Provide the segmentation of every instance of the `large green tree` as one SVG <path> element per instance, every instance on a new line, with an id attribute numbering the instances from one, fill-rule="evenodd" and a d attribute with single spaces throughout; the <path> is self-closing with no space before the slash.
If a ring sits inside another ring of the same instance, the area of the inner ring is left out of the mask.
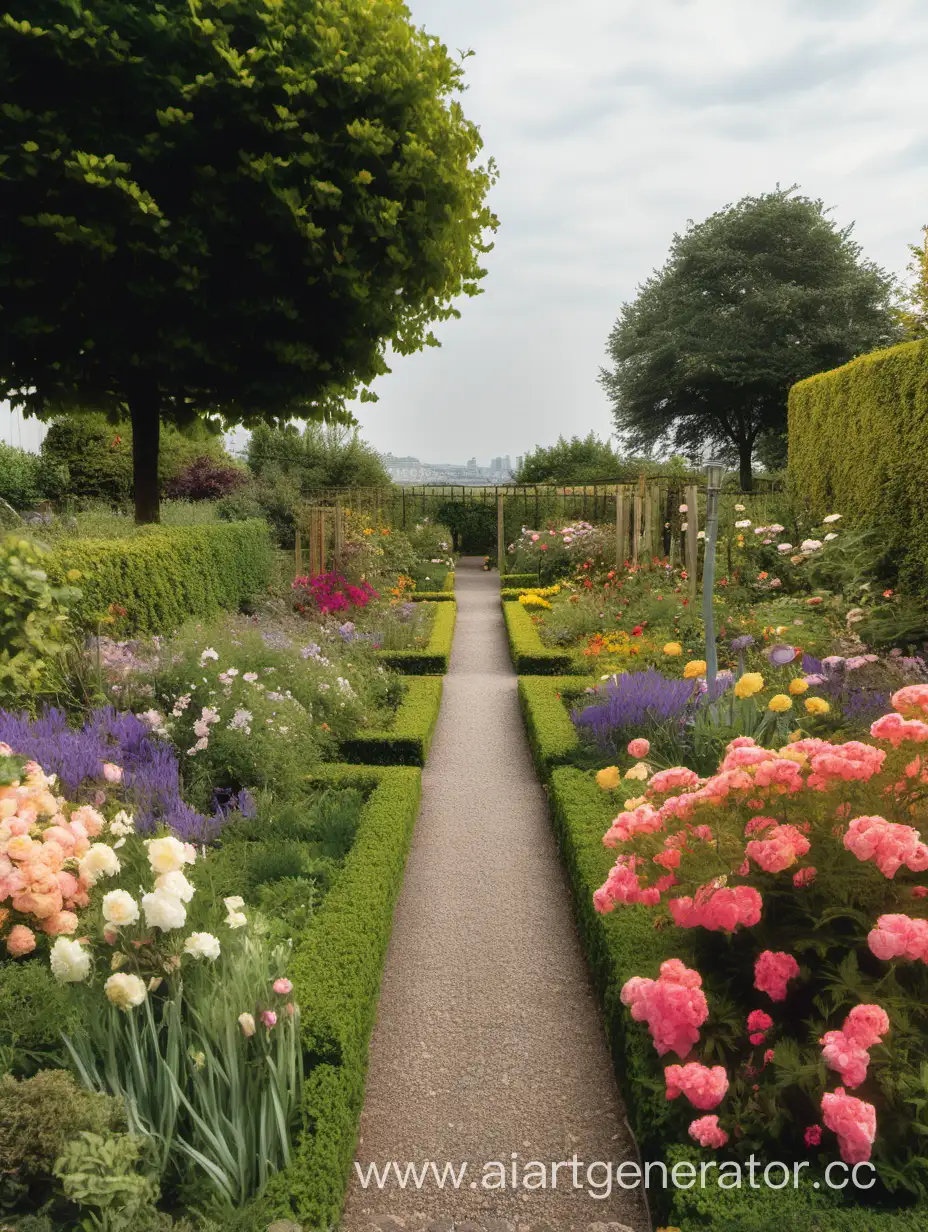
<path id="1" fill-rule="evenodd" d="M 248 465 L 258 478 L 281 474 L 294 477 L 304 493 L 318 488 L 375 487 L 390 487 L 392 482 L 379 454 L 360 437 L 357 427 L 335 424 L 308 423 L 301 432 L 296 424 L 276 429 L 262 425 L 253 432 L 247 448 Z"/>
<path id="2" fill-rule="evenodd" d="M 838 228 L 821 202 L 779 188 L 760 197 L 746 197 L 674 237 L 667 263 L 640 287 L 637 297 L 624 305 L 607 344 L 613 367 L 601 371 L 601 383 L 612 401 L 617 430 L 632 449 L 674 448 L 692 454 L 707 446 L 737 455 L 743 489 L 752 487 L 752 455 L 761 438 L 785 431 L 788 389 L 795 381 L 897 340 L 899 328 L 891 307 L 893 279 L 867 259 L 851 237 L 851 227 Z"/>
<path id="3" fill-rule="evenodd" d="M 568 440 L 561 436 L 553 446 L 538 446 L 524 457 L 514 477 L 516 483 L 524 484 L 547 483 L 581 483 L 623 477 L 628 469 L 627 465 L 609 442 L 601 440 L 591 431 L 585 439 L 575 436 Z"/>
<path id="4" fill-rule="evenodd" d="M 430 324 L 455 315 L 454 298 L 477 293 L 485 235 L 496 224 L 484 201 L 495 172 L 478 162 L 482 139 L 459 105 L 462 69 L 439 41 L 414 27 L 405 5 L 389 0 L 0 0 L 0 395 L 38 415 L 89 409 L 132 418 L 136 519 L 157 520 L 159 424 L 217 415 L 229 424 L 344 418 L 343 404 L 385 370 L 385 347 L 406 354 L 434 341 Z"/>

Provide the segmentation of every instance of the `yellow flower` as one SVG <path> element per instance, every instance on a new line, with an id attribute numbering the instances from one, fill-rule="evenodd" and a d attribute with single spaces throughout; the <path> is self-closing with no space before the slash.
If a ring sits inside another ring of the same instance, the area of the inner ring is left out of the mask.
<path id="1" fill-rule="evenodd" d="M 68 570 L 66 576 L 68 581 L 77 581 L 83 576 L 81 570 L 72 568 L 73 569 Z"/>
<path id="2" fill-rule="evenodd" d="M 830 704 L 820 697 L 812 697 L 805 700 L 805 710 L 811 715 L 824 715 L 830 712 Z"/>
<path id="3" fill-rule="evenodd" d="M 780 636 L 781 636 L 788 631 L 788 626 L 776 626 L 775 633 Z"/>
<path id="4" fill-rule="evenodd" d="M 613 790 L 619 785 L 620 775 L 618 768 L 615 766 L 610 766 L 599 771 L 596 775 L 596 781 L 598 786 L 603 790 Z"/>
<path id="5" fill-rule="evenodd" d="M 797 696 L 806 693 L 809 687 L 808 683 L 801 677 L 797 677 L 790 682 L 789 689 L 790 694 Z"/>
<path id="6" fill-rule="evenodd" d="M 764 688 L 764 680 L 760 673 L 753 672 L 743 674 L 736 683 L 735 688 L 735 695 L 739 698 L 749 698 Z"/>
<path id="7" fill-rule="evenodd" d="M 707 663 L 703 660 L 690 660 L 685 666 L 683 672 L 684 679 L 693 679 L 704 675 L 707 670 Z"/>
<path id="8" fill-rule="evenodd" d="M 363 533 L 365 535 L 371 535 L 374 533 L 373 528 L 364 528 Z"/>
<path id="9" fill-rule="evenodd" d="M 802 737 L 802 733 L 801 729 L 797 729 L 790 733 L 788 738 L 792 742 L 799 741 Z"/>
<path id="10" fill-rule="evenodd" d="M 644 781 L 648 779 L 649 775 L 649 768 L 644 762 L 639 762 L 628 769 L 625 773 L 624 779 Z"/>
<path id="11" fill-rule="evenodd" d="M 682 645 L 678 642 L 668 642 L 663 647 L 662 652 L 665 656 L 674 657 L 682 655 Z"/>
<path id="12" fill-rule="evenodd" d="M 624 808 L 628 811 L 632 811 L 637 808 L 646 803 L 646 799 L 643 795 L 642 797 L 628 798 L 624 801 Z"/>
<path id="13" fill-rule="evenodd" d="M 785 694 L 777 694 L 772 697 L 768 704 L 768 709 L 776 713 L 784 713 L 792 708 L 792 701 L 790 697 Z"/>

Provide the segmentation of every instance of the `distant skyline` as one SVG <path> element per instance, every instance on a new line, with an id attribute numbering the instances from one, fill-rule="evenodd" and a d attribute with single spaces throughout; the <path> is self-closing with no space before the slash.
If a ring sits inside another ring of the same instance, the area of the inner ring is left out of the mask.
<path id="1" fill-rule="evenodd" d="M 773 0 L 747 11 L 742 0 L 575 0 L 569 7 L 559 0 L 408 0 L 414 20 L 455 50 L 473 49 L 462 106 L 481 129 L 488 155 L 498 160 L 501 176 L 490 202 L 502 221 L 481 296 L 459 303 L 462 318 L 436 328 L 442 347 L 391 360 L 394 371 L 375 383 L 380 402 L 355 406 L 363 436 L 379 451 L 445 461 L 521 454 L 565 436 L 612 433 L 609 405 L 597 382 L 608 335 L 623 303 L 666 257 L 674 232 L 743 196 L 793 184 L 829 205 L 838 224 L 855 223 L 853 235 L 867 257 L 901 275 L 928 216 L 928 73 L 928 7 L 916 0 Z M 35 422 L 20 426 L 0 410 L 0 439 L 39 443 Z"/>

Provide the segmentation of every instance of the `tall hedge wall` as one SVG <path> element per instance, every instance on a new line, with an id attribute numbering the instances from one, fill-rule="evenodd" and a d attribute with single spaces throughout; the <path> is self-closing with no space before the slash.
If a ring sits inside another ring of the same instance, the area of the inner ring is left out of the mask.
<path id="1" fill-rule="evenodd" d="M 78 623 L 92 629 L 113 603 L 126 610 L 119 629 L 135 634 L 170 633 L 190 617 L 207 617 L 222 609 L 234 609 L 266 588 L 271 579 L 273 552 L 267 525 L 259 520 L 182 527 L 156 527 L 130 537 L 115 539 L 72 539 L 57 543 L 46 567 L 51 578 L 60 584 L 66 580 L 80 588 L 83 595 L 71 613 Z"/>
<path id="2" fill-rule="evenodd" d="M 845 525 L 872 525 L 883 532 L 904 582 L 928 594 L 928 341 L 919 341 L 865 355 L 837 369 L 819 374 L 796 384 L 789 394 L 789 470 L 798 493 L 818 517 L 831 512 L 842 513 Z"/>

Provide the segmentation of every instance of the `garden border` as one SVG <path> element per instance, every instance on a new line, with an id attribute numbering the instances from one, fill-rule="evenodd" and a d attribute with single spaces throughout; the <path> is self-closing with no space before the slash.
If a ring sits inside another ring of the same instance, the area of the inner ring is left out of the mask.
<path id="1" fill-rule="evenodd" d="M 580 745 L 579 737 L 562 698 L 563 693 L 582 695 L 587 688 L 594 687 L 598 682 L 595 678 L 576 676 L 519 676 L 518 689 L 520 706 L 537 771 L 542 779 L 547 781 L 554 766 L 567 762 Z"/>
<path id="2" fill-rule="evenodd" d="M 422 650 L 377 651 L 376 655 L 384 665 L 401 674 L 414 675 L 442 675 L 447 674 L 456 617 L 456 603 L 444 602 L 437 607 L 428 645 Z"/>
<path id="3" fill-rule="evenodd" d="M 502 607 L 513 665 L 518 675 L 544 675 L 561 676 L 571 674 L 573 660 L 568 652 L 550 651 L 545 647 L 529 614 L 518 602 L 503 600 Z"/>
<path id="4" fill-rule="evenodd" d="M 406 693 L 397 710 L 391 728 L 362 732 L 341 742 L 339 754 L 341 762 L 368 765 L 403 765 L 424 766 L 438 719 L 443 689 L 443 678 L 439 676 L 408 677 L 406 684 Z"/>
<path id="5" fill-rule="evenodd" d="M 527 573 L 512 573 L 510 574 L 500 574 L 500 583 L 501 589 L 509 588 L 532 587 L 540 585 L 537 574 Z"/>
<path id="6" fill-rule="evenodd" d="M 371 767 L 331 764 L 308 776 L 308 781 L 328 786 L 373 788 L 363 808 L 355 842 L 334 885 L 308 928 L 296 942 L 290 966 L 301 1013 L 303 1047 L 311 1066 L 302 1094 L 302 1127 L 294 1142 L 290 1164 L 272 1178 L 264 1195 L 253 1204 L 254 1228 L 262 1228 L 275 1219 L 292 1219 L 311 1228 L 336 1226 L 340 1218 L 355 1148 L 367 1072 L 369 1039 L 375 1020 L 383 968 L 421 796 L 421 770 L 413 767 Z"/>

